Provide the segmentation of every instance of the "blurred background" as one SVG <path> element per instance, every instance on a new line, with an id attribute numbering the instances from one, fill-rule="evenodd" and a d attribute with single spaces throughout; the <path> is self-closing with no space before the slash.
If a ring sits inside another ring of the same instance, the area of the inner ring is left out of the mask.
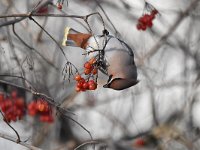
<path id="1" fill-rule="evenodd" d="M 200 61 L 200 2 L 193 0 L 188 1 L 184 0 L 161 0 L 157 1 L 125 0 L 65 0 L 60 11 L 56 6 L 63 1 L 42 0 L 40 4 L 38 0 L 0 0 L 0 92 L 9 97 L 13 91 L 17 91 L 18 97 L 22 97 L 27 105 L 34 100 L 41 98 L 49 103 L 53 120 L 49 123 L 43 122 L 37 117 L 25 115 L 23 119 L 7 123 L 0 114 L 0 149 L 4 150 L 29 149 L 31 145 L 45 150 L 97 149 L 102 150 L 125 150 L 150 149 L 169 150 L 200 149 L 199 141 L 200 113 L 199 93 Z M 131 47 L 135 55 L 134 59 L 138 70 L 138 78 L 139 82 L 136 86 L 120 91 L 103 88 L 103 84 L 107 81 L 106 77 L 99 75 L 98 88 L 94 91 L 76 92 L 73 77 L 69 82 L 68 77 L 64 80 L 63 70 L 67 62 L 61 50 L 66 54 L 68 60 L 80 70 L 83 70 L 83 65 L 86 59 L 82 49 L 73 47 L 59 47 L 62 42 L 65 27 L 68 26 L 84 33 L 92 32 L 95 36 L 102 34 L 103 24 L 110 34 L 123 40 Z M 138 19 L 149 10 L 145 7 L 147 3 L 154 9 L 158 11 L 152 27 L 144 31 L 137 29 Z M 44 14 L 55 14 L 85 16 L 98 11 L 103 18 L 104 25 L 99 15 L 93 15 L 88 18 L 89 27 L 83 19 L 72 17 L 51 17 Z M 31 12 L 40 14 L 44 16 L 31 16 L 36 22 L 27 17 L 7 17 L 3 15 L 22 14 L 27 14 Z M 7 125 L 10 124 L 19 134 L 22 143 L 26 143 L 28 147 L 16 143 L 17 137 L 15 132 Z M 6 140 L 5 136 L 15 141 Z M 33 91 L 40 93 L 36 95 Z"/>

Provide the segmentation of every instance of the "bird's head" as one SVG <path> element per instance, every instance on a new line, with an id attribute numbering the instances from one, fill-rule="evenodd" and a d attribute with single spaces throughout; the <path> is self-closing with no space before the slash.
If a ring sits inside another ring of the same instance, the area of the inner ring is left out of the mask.
<path id="1" fill-rule="evenodd" d="M 116 90 L 123 90 L 135 85 L 140 81 L 133 79 L 127 79 L 117 78 L 113 78 L 115 79 L 111 79 L 110 82 L 109 82 L 102 87 L 106 88 L 110 88 Z"/>

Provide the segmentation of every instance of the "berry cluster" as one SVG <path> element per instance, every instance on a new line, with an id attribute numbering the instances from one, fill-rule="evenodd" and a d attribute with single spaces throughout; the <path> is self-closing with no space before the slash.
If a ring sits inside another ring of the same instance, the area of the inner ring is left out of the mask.
<path id="1" fill-rule="evenodd" d="M 140 30 L 146 31 L 145 30 L 149 27 L 150 29 L 153 25 L 153 22 L 152 22 L 155 18 L 155 17 L 158 12 L 156 9 L 153 9 L 150 14 L 145 14 L 141 17 L 138 19 L 137 29 Z"/>
<path id="2" fill-rule="evenodd" d="M 18 96 L 17 91 L 12 91 L 10 96 L 6 96 L 2 93 L 0 93 L 0 107 L 2 111 L 4 114 L 4 120 L 8 122 L 14 121 L 14 122 L 18 120 L 22 119 L 22 118 L 25 114 L 25 107 L 26 109 L 25 103 L 23 98 Z"/>
<path id="3" fill-rule="evenodd" d="M 84 64 L 84 69 L 85 67 L 84 71 L 85 75 L 90 75 L 88 74 L 95 75 L 96 75 L 98 71 L 99 70 L 95 67 L 96 59 L 94 58 L 90 59 L 89 61 Z"/>
<path id="4" fill-rule="evenodd" d="M 41 99 L 38 99 L 38 100 L 30 102 L 28 105 L 28 113 L 30 116 L 34 116 L 38 115 L 39 116 L 39 120 L 42 122 L 46 122 L 51 123 L 54 121 L 52 114 L 52 109 L 49 104 L 45 101 Z"/>
<path id="5" fill-rule="evenodd" d="M 84 73 L 87 77 L 87 79 L 85 79 L 79 74 L 76 75 L 74 79 L 77 81 L 76 90 L 77 92 L 89 90 L 95 90 L 97 87 L 97 83 L 92 79 L 91 81 L 90 78 L 91 77 L 97 74 L 98 72 L 98 70 L 96 66 L 96 60 L 95 58 L 91 58 L 89 61 L 84 64 Z"/>

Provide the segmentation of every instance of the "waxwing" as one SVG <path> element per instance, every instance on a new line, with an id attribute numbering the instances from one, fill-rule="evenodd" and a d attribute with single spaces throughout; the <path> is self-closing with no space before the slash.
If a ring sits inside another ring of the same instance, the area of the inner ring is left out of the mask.
<path id="1" fill-rule="evenodd" d="M 75 30 L 68 27 L 65 30 L 65 34 L 62 45 L 67 46 L 76 46 L 85 49 L 88 54 L 89 59 L 93 57 L 95 57 L 99 54 L 98 50 L 102 50 L 103 54 L 102 54 L 104 58 L 103 59 L 104 64 L 100 70 L 101 71 L 105 74 L 109 76 L 107 83 L 102 87 L 106 88 L 110 88 L 116 90 L 122 90 L 128 88 L 137 84 L 138 83 L 137 76 L 137 69 L 134 62 L 134 55 L 132 50 L 126 43 L 121 40 L 110 35 L 94 35 L 81 33 Z M 71 32 L 75 32 L 72 35 Z M 79 35 L 77 36 L 74 35 Z"/>

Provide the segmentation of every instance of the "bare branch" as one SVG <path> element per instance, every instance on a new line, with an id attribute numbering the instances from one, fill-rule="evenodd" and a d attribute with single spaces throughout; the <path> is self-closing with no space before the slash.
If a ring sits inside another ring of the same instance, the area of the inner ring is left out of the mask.
<path id="1" fill-rule="evenodd" d="M 7 140 L 11 141 L 15 143 L 23 146 L 26 147 L 31 150 L 43 150 L 41 149 L 36 147 L 28 144 L 26 142 L 20 141 L 21 142 L 16 141 L 19 140 L 8 135 L 1 133 L 0 132 L 0 137 Z"/>

